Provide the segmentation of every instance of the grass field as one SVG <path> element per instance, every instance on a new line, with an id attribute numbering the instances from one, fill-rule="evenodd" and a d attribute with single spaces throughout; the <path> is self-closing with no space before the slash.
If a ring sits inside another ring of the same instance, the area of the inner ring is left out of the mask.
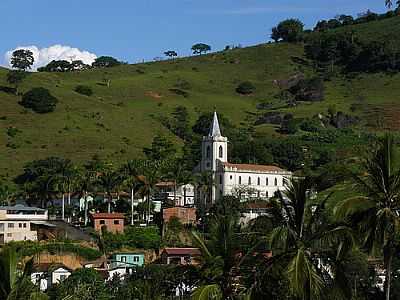
<path id="1" fill-rule="evenodd" d="M 312 68 L 295 63 L 293 57 L 303 57 L 303 45 L 282 44 L 265 44 L 206 55 L 173 60 L 70 73 L 31 73 L 21 86 L 21 91 L 26 91 L 33 87 L 46 87 L 60 100 L 55 112 L 42 115 L 26 110 L 17 103 L 21 98 L 0 91 L 0 174 L 12 176 L 19 172 L 25 162 L 54 155 L 70 158 L 78 162 L 86 160 L 97 154 L 105 158 L 118 161 L 142 155 L 142 148 L 150 143 L 155 134 L 162 133 L 168 135 L 179 144 L 180 141 L 161 125 L 160 120 L 167 117 L 177 105 L 187 106 L 193 121 L 199 113 L 211 111 L 215 108 L 238 125 L 244 122 L 252 122 L 260 112 L 255 104 L 268 101 L 280 101 L 273 97 L 280 91 L 272 82 L 276 79 L 285 79 L 299 70 L 310 76 L 314 73 Z M 364 74 L 352 79 L 339 76 L 326 84 L 326 100 L 320 103 L 304 104 L 283 111 L 290 112 L 299 117 L 310 116 L 326 111 L 329 106 L 335 105 L 337 110 L 349 111 L 351 104 L 358 102 L 360 109 L 354 112 L 365 118 L 365 123 L 374 122 L 379 113 L 391 126 L 399 127 L 398 119 L 400 96 L 400 74 Z M 350 27 L 363 38 L 376 39 L 384 35 L 398 34 L 400 27 L 400 16 L 390 19 Z M 253 81 L 257 90 L 252 96 L 240 96 L 235 91 L 237 84 L 247 80 Z M 188 97 L 178 95 L 169 90 L 182 80 L 189 82 Z M 89 98 L 73 91 L 80 84 L 88 85 L 95 91 Z M 271 126 L 261 125 L 257 129 L 260 134 L 275 134 Z M 6 69 L 0 69 L 0 86 L 6 86 Z M 11 126 L 19 130 L 13 138 L 6 133 Z M 104 83 L 104 79 L 112 80 L 109 88 Z"/>

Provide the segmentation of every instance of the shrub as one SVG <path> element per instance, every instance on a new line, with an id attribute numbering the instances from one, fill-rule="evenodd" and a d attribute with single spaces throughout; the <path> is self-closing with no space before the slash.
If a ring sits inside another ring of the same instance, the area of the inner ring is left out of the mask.
<path id="1" fill-rule="evenodd" d="M 41 87 L 37 88 L 34 88 L 24 94 L 19 104 L 26 108 L 29 108 L 38 113 L 47 113 L 52 112 L 55 110 L 58 99 L 53 96 L 50 93 L 47 89 Z"/>
<path id="2" fill-rule="evenodd" d="M 189 97 L 189 93 L 183 90 L 176 88 L 172 88 L 168 90 L 178 95 L 182 96 L 186 98 Z"/>
<path id="3" fill-rule="evenodd" d="M 90 96 L 93 94 L 93 89 L 92 91 L 91 87 L 83 85 L 78 85 L 77 87 L 76 85 L 75 92 L 76 92 L 83 95 Z"/>
<path id="4" fill-rule="evenodd" d="M 255 91 L 255 87 L 250 81 L 247 81 L 240 83 L 236 89 L 236 92 L 240 94 L 246 95 L 251 94 Z"/>

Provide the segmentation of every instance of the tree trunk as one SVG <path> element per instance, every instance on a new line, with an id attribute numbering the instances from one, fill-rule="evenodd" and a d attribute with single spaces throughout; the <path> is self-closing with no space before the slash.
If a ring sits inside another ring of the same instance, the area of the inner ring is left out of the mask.
<path id="1" fill-rule="evenodd" d="M 393 255 L 390 250 L 387 259 L 385 269 L 386 269 L 385 280 L 385 287 L 386 289 L 385 294 L 385 298 L 386 300 L 390 300 L 391 281 L 391 268 Z"/>
<path id="2" fill-rule="evenodd" d="M 69 189 L 68 194 L 68 205 L 70 209 L 71 207 L 71 193 Z M 72 219 L 71 221 L 72 216 L 70 215 L 69 214 L 67 221 L 68 219 L 68 223 L 71 223 Z M 70 212 L 72 213 L 71 210 Z"/>
<path id="3" fill-rule="evenodd" d="M 88 221 L 88 216 L 87 212 L 88 208 L 87 199 L 87 192 L 85 192 L 84 197 L 84 224 L 86 228 Z"/>
<path id="4" fill-rule="evenodd" d="M 134 223 L 134 191 L 132 187 L 131 192 L 131 224 L 133 227 Z"/>
<path id="5" fill-rule="evenodd" d="M 65 196 L 63 192 L 62 194 L 62 219 L 64 222 L 65 218 Z"/>
<path id="6" fill-rule="evenodd" d="M 174 181 L 174 206 L 176 206 L 176 194 L 177 186 L 176 181 Z"/>

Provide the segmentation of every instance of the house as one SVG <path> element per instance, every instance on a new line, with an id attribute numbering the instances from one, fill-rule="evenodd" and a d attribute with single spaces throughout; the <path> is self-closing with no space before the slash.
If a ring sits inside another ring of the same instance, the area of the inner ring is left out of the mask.
<path id="1" fill-rule="evenodd" d="M 261 216 L 267 216 L 270 214 L 271 206 L 269 202 L 264 200 L 257 200 L 259 201 L 249 202 L 245 203 L 243 210 L 241 214 L 240 223 L 243 224 L 248 224 L 250 221 L 255 219 Z"/>
<path id="2" fill-rule="evenodd" d="M 31 279 L 32 283 L 38 285 L 41 291 L 44 291 L 51 287 L 52 285 L 57 284 L 68 278 L 71 275 L 72 271 L 71 269 L 62 264 L 53 264 L 44 263 L 34 266 L 34 270 L 31 274 Z"/>
<path id="3" fill-rule="evenodd" d="M 37 227 L 45 226 L 48 227 L 55 227 L 52 225 L 47 223 L 48 217 L 48 212 L 47 210 L 35 207 L 30 207 L 19 204 L 12 206 L 0 206 L 0 245 L 11 241 L 38 240 Z"/>
<path id="4" fill-rule="evenodd" d="M 201 252 L 199 248 L 164 248 L 161 254 L 161 263 L 164 264 L 169 264 L 188 265 L 192 264 L 193 265 L 197 265 L 201 256 Z"/>
<path id="5" fill-rule="evenodd" d="M 109 261 L 110 263 L 110 269 L 121 268 L 130 268 L 138 266 L 140 267 L 144 265 L 145 261 L 144 257 L 144 253 L 136 252 L 119 252 L 112 254 L 112 255 Z"/>
<path id="6" fill-rule="evenodd" d="M 202 155 L 200 163 L 195 170 L 200 173 L 210 172 L 213 182 L 210 193 L 199 193 L 197 201 L 204 206 L 209 207 L 222 197 L 226 195 L 233 195 L 245 200 L 256 198 L 263 198 L 267 199 L 273 196 L 275 192 L 286 188 L 286 182 L 291 179 L 292 173 L 277 166 L 273 165 L 237 164 L 228 162 L 228 138 L 222 136 L 216 111 L 214 113 L 213 120 L 208 135 L 203 137 L 201 151 Z"/>
<path id="7" fill-rule="evenodd" d="M 163 222 L 167 224 L 172 217 L 176 217 L 183 224 L 188 225 L 192 225 L 196 224 L 196 208 L 190 207 L 174 207 L 170 208 L 167 208 L 163 209 Z"/>
<path id="8" fill-rule="evenodd" d="M 122 233 L 124 230 L 124 214 L 122 213 L 95 213 L 90 216 L 93 220 L 94 229 L 96 230 L 96 231 L 101 233 L 102 227 L 106 227 L 107 231 L 114 233 Z"/>
<path id="9" fill-rule="evenodd" d="M 192 184 L 177 185 L 175 191 L 175 183 L 171 181 L 166 182 L 160 182 L 155 185 L 158 190 L 158 198 L 165 200 L 167 199 L 174 203 L 175 206 L 194 206 L 195 188 Z"/>

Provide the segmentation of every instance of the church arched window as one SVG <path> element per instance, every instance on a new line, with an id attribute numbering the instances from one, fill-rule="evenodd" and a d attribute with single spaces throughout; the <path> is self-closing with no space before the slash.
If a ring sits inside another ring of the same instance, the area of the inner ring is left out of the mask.
<path id="1" fill-rule="evenodd" d="M 260 185 L 260 178 L 258 177 L 257 181 L 257 185 Z"/>
<path id="2" fill-rule="evenodd" d="M 206 153 L 206 158 L 210 158 L 210 154 L 211 150 L 210 146 L 207 146 Z"/>
<path id="3" fill-rule="evenodd" d="M 249 177 L 248 180 L 248 185 L 251 185 L 251 177 Z"/>
<path id="4" fill-rule="evenodd" d="M 269 184 L 269 181 L 267 176 L 266 181 L 266 186 L 270 185 Z"/>
<path id="5" fill-rule="evenodd" d="M 239 176 L 239 184 L 241 184 L 242 183 L 241 176 Z"/>
<path id="6" fill-rule="evenodd" d="M 279 179 L 275 178 L 275 183 L 274 181 L 276 187 L 278 184 L 278 180 Z"/>
<path id="7" fill-rule="evenodd" d="M 219 158 L 223 158 L 223 147 L 221 146 L 219 146 Z"/>

